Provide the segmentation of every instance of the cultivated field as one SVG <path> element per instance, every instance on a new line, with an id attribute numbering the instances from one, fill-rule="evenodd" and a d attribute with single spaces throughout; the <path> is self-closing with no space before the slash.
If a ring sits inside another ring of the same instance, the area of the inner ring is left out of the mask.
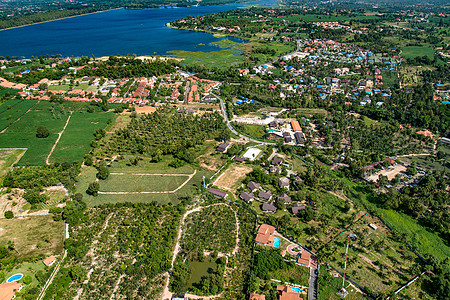
<path id="1" fill-rule="evenodd" d="M 26 151 L 25 149 L 1 149 L 0 147 L 0 178 L 1 178 L 8 173 L 14 163 L 16 163 Z"/>
<path id="2" fill-rule="evenodd" d="M 44 101 L 38 102 L 30 100 L 25 100 L 21 102 L 16 100 L 10 100 L 0 106 L 0 146 L 7 148 L 28 148 L 25 154 L 18 163 L 20 165 L 43 165 L 57 139 L 58 135 L 63 129 L 70 115 L 70 112 L 74 112 L 71 117 L 63 134 L 50 158 L 49 162 L 81 161 L 83 157 L 90 149 L 90 144 L 94 137 L 94 131 L 98 128 L 105 128 L 108 121 L 115 115 L 111 112 L 102 112 L 99 108 L 95 108 L 96 112 L 88 113 L 87 109 L 90 104 L 65 102 L 61 104 Z M 45 138 L 36 138 L 36 130 L 40 125 L 47 127 L 50 133 L 49 137 Z"/>

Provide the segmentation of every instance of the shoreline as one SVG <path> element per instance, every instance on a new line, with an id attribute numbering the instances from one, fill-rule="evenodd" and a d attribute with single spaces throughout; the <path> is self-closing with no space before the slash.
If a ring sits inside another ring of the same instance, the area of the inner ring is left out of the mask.
<path id="1" fill-rule="evenodd" d="M 117 7 L 119 8 L 114 8 L 110 9 L 97 11 L 95 12 L 87 13 L 76 15 L 60 18 L 44 21 L 33 23 L 27 24 L 11 27 L 0 29 L 0 32 L 3 31 L 25 27 L 40 24 L 56 21 L 73 18 L 83 16 L 100 13 L 116 10 L 121 9 L 123 9 L 123 7 Z"/>

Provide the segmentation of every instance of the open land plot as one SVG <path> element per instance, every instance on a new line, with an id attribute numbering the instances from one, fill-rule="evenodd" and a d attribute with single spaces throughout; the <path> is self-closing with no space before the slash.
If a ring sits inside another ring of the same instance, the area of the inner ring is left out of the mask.
<path id="1" fill-rule="evenodd" d="M 390 181 L 396 177 L 396 175 L 400 174 L 401 173 L 406 172 L 407 168 L 404 166 L 399 164 L 399 165 L 389 167 L 389 168 L 382 170 L 368 177 L 368 179 L 374 182 L 375 182 L 378 180 L 379 176 L 387 176 L 388 180 Z"/>
<path id="2" fill-rule="evenodd" d="M 129 115 L 119 114 L 114 120 L 105 130 L 106 130 L 108 134 L 110 133 L 114 133 L 116 130 L 126 128 L 124 127 L 128 126 L 131 121 L 131 117 Z"/>
<path id="3" fill-rule="evenodd" d="M 431 47 L 425 46 L 407 46 L 402 48 L 401 47 L 402 52 L 402 56 L 406 58 L 412 58 L 424 56 L 428 56 L 431 60 L 434 56 L 435 52 Z"/>
<path id="4" fill-rule="evenodd" d="M 48 86 L 47 90 L 58 90 L 69 91 L 70 89 L 70 85 L 66 84 L 62 84 L 60 85 L 52 85 Z"/>
<path id="5" fill-rule="evenodd" d="M 292 112 L 308 117 L 312 117 L 316 114 L 322 115 L 326 117 L 327 115 L 328 117 L 328 111 L 324 109 L 314 108 L 298 108 L 300 109 L 296 109 Z"/>
<path id="6" fill-rule="evenodd" d="M 237 188 L 236 184 L 242 181 L 246 176 L 249 173 L 253 170 L 252 168 L 247 166 L 243 165 L 232 164 L 215 180 L 214 185 L 228 189 Z"/>
<path id="7" fill-rule="evenodd" d="M 48 255 L 60 254 L 62 252 L 63 248 L 65 232 L 65 226 L 63 221 L 55 222 L 50 214 L 49 216 L 37 216 L 24 218 L 4 219 L 0 219 L 0 244 L 7 245 L 9 241 L 14 242 L 15 247 L 19 252 L 21 256 L 32 255 L 37 255 L 41 254 Z"/>
<path id="8" fill-rule="evenodd" d="M 0 178 L 1 178 L 8 173 L 14 163 L 16 163 L 23 155 L 25 153 L 26 149 L 2 148 L 0 148 Z"/>
<path id="9" fill-rule="evenodd" d="M 84 155 L 90 151 L 91 147 L 90 143 L 94 140 L 94 133 L 96 129 L 102 129 L 106 127 L 108 121 L 112 119 L 115 115 L 111 112 L 94 113 L 74 112 L 72 115 L 70 120 L 55 149 L 50 158 L 50 162 L 62 162 L 66 161 L 68 162 L 81 161 Z"/>
<path id="10" fill-rule="evenodd" d="M 46 138 L 37 138 L 35 133 L 12 133 L 6 132 L 0 134 L 0 144 L 2 147 L 15 148 L 27 148 L 27 150 L 20 160 L 19 159 L 18 165 L 44 165 L 46 158 L 50 151 L 57 138 L 58 134 L 50 134 L 50 136 Z"/>
<path id="11" fill-rule="evenodd" d="M 131 156 L 124 156 L 120 159 L 118 158 L 110 164 L 110 172 L 117 173 L 124 173 L 129 174 L 138 173 L 161 174 L 191 174 L 194 172 L 195 168 L 189 165 L 185 165 L 178 168 L 174 168 L 168 165 L 171 161 L 172 157 L 170 156 L 164 156 L 160 162 L 151 162 L 149 158 L 142 158 L 136 166 L 130 163 L 130 159 L 134 159 L 134 157 L 130 155 Z"/>
<path id="12" fill-rule="evenodd" d="M 78 182 L 76 186 L 78 192 L 83 193 L 84 197 L 84 200 L 89 207 L 100 205 L 107 203 L 122 203 L 126 202 L 139 203 L 148 203 L 155 202 L 163 204 L 166 203 L 171 203 L 176 204 L 180 202 L 180 197 L 191 196 L 195 190 L 199 190 L 202 185 L 202 176 L 210 177 L 213 173 L 212 171 L 202 169 L 197 171 L 197 173 L 193 176 L 191 180 L 175 193 L 136 194 L 100 194 L 96 197 L 88 195 L 84 192 L 87 190 L 89 184 L 95 180 L 97 171 L 94 167 L 84 167 L 81 172 L 78 178 Z M 100 189 L 102 189 L 102 181 L 100 181 Z"/>
<path id="13" fill-rule="evenodd" d="M 378 295 L 387 291 L 393 291 L 409 280 L 409 278 L 415 275 L 413 266 L 419 262 L 417 257 L 404 244 L 393 237 L 392 233 L 379 219 L 367 214 L 364 218 L 360 220 L 344 233 L 340 235 L 333 241 L 332 246 L 335 252 L 331 258 L 331 262 L 338 270 L 343 271 L 346 243 L 348 234 L 353 233 L 357 235 L 357 239 L 354 241 L 350 239 L 350 244 L 348 252 L 347 273 L 350 277 L 364 287 L 368 287 L 372 291 Z M 375 230 L 369 227 L 369 224 L 375 224 L 378 228 Z"/>
<path id="14" fill-rule="evenodd" d="M 196 152 L 198 159 L 200 167 L 213 171 L 217 171 L 220 167 L 226 163 L 227 159 L 223 157 L 224 155 L 216 151 L 218 143 L 216 141 L 210 140 L 211 141 L 206 141 L 203 145 L 196 147 Z"/>
<path id="15" fill-rule="evenodd" d="M 31 108 L 38 102 L 34 100 L 8 100 L 0 106 L 0 132 L 6 128 L 15 121 L 22 116 Z"/>
<path id="16" fill-rule="evenodd" d="M 169 192 L 174 190 L 190 178 L 188 175 L 157 175 L 141 173 L 137 174 L 120 174 L 112 173 L 107 180 L 101 182 L 101 192 L 131 192 L 135 193 L 148 192 Z"/>
<path id="17" fill-rule="evenodd" d="M 244 59 L 241 55 L 241 51 L 234 49 L 223 49 L 223 50 L 208 52 L 197 51 L 195 52 L 180 50 L 168 51 L 169 54 L 175 56 L 173 57 L 182 58 L 184 63 L 188 65 L 200 65 L 206 67 L 228 67 L 231 65 L 236 65 L 244 61 Z"/>

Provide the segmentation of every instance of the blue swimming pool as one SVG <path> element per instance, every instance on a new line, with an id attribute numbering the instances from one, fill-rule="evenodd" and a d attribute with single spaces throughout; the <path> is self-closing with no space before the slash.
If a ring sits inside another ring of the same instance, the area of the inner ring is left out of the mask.
<path id="1" fill-rule="evenodd" d="M 23 275 L 24 274 L 19 274 L 21 273 L 17 274 L 16 274 L 7 279 L 7 283 L 14 282 L 19 280 L 22 279 Z"/>
<path id="2" fill-rule="evenodd" d="M 289 286 L 291 290 L 291 292 L 299 293 L 304 290 L 300 288 L 296 288 Z"/>
<path id="3" fill-rule="evenodd" d="M 273 246 L 275 247 L 279 247 L 281 243 L 280 239 L 278 237 L 274 237 L 274 242 Z"/>

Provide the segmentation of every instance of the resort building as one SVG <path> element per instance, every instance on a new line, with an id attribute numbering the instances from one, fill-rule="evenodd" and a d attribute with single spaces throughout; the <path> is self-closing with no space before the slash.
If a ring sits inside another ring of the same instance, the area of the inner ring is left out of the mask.
<path id="1" fill-rule="evenodd" d="M 208 191 L 215 196 L 219 198 L 226 198 L 228 195 L 228 193 L 214 188 L 208 188 Z"/>
<path id="2" fill-rule="evenodd" d="M 22 288 L 22 284 L 17 282 L 6 282 L 8 283 L 4 283 L 0 284 L 0 300 L 10 300 L 15 298 L 15 293 L 21 289 Z"/>
<path id="3" fill-rule="evenodd" d="M 262 245 L 271 246 L 274 244 L 274 239 L 275 227 L 272 226 L 267 224 L 263 224 L 258 227 L 257 236 L 256 234 L 255 242 Z"/>

